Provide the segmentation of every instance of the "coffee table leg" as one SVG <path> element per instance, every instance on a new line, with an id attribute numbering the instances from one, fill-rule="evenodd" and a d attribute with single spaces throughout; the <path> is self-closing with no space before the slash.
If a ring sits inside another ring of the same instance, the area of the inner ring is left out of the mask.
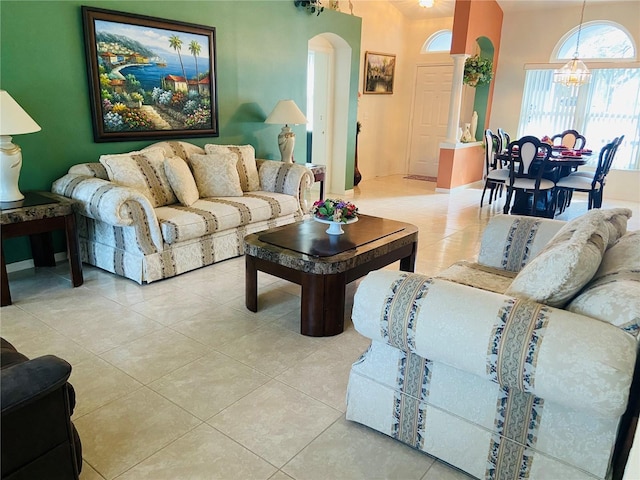
<path id="1" fill-rule="evenodd" d="M 254 257 L 245 254 L 245 302 L 247 309 L 253 312 L 257 312 L 258 308 L 257 293 L 257 271 Z"/>
<path id="2" fill-rule="evenodd" d="M 339 334 L 344 330 L 345 296 L 346 279 L 345 273 L 331 275 L 322 275 L 304 274 L 302 278 L 301 323 L 301 334 L 309 336 L 330 336 Z"/>
<path id="3" fill-rule="evenodd" d="M 407 272 L 415 272 L 415 266 L 417 250 L 417 241 L 413 245 L 413 249 L 411 255 L 400 260 L 400 270 Z"/>

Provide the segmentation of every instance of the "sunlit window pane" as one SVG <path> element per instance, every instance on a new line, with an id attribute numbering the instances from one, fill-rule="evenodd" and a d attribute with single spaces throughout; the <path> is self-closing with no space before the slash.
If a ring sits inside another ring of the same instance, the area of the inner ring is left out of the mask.
<path id="1" fill-rule="evenodd" d="M 633 45 L 627 34 L 620 29 L 612 25 L 604 24 L 594 24 L 582 26 L 578 56 L 582 59 L 624 59 L 635 58 L 635 53 Z M 571 59 L 576 52 L 576 48 L 578 32 L 577 29 L 573 34 L 569 36 L 558 51 L 557 59 Z"/>
<path id="2" fill-rule="evenodd" d="M 442 52 L 444 51 L 449 52 L 451 47 L 452 37 L 452 31 L 443 31 L 432 38 L 427 47 L 427 52 Z"/>

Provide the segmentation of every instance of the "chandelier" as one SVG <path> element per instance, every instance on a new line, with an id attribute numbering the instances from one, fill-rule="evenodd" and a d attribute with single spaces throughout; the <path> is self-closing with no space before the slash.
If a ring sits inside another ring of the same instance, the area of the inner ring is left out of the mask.
<path id="1" fill-rule="evenodd" d="M 434 3 L 434 0 L 419 0 L 418 2 L 420 6 L 425 8 L 429 8 L 433 7 Z"/>
<path id="2" fill-rule="evenodd" d="M 581 31 L 582 27 L 586 0 L 584 0 L 583 3 L 580 22 L 577 36 L 576 49 L 573 59 L 568 62 L 561 68 L 554 71 L 553 80 L 555 83 L 559 83 L 565 86 L 580 86 L 589 82 L 591 75 L 590 71 L 582 61 L 578 57 Z"/>

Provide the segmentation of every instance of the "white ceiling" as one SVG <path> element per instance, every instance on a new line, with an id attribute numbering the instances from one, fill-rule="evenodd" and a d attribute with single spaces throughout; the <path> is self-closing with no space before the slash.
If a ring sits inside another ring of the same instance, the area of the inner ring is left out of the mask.
<path id="1" fill-rule="evenodd" d="M 452 17 L 454 13 L 455 0 L 434 0 L 434 6 L 430 8 L 419 7 L 418 0 L 387 0 L 408 18 L 419 19 L 423 19 L 445 17 Z M 496 0 L 504 12 L 527 10 L 548 9 L 554 9 L 563 6 L 580 5 L 584 0 Z M 607 1 L 605 0 L 588 0 L 588 3 L 593 3 L 597 1 Z"/>

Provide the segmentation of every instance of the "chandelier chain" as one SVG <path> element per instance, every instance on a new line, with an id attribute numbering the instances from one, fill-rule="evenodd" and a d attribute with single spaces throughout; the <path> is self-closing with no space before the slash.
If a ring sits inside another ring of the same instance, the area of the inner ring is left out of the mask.
<path id="1" fill-rule="evenodd" d="M 583 4 L 582 6 L 580 22 L 577 36 L 576 47 L 575 57 L 579 57 L 579 49 L 581 33 L 583 22 L 585 6 L 586 6 L 586 0 L 583 0 Z"/>

